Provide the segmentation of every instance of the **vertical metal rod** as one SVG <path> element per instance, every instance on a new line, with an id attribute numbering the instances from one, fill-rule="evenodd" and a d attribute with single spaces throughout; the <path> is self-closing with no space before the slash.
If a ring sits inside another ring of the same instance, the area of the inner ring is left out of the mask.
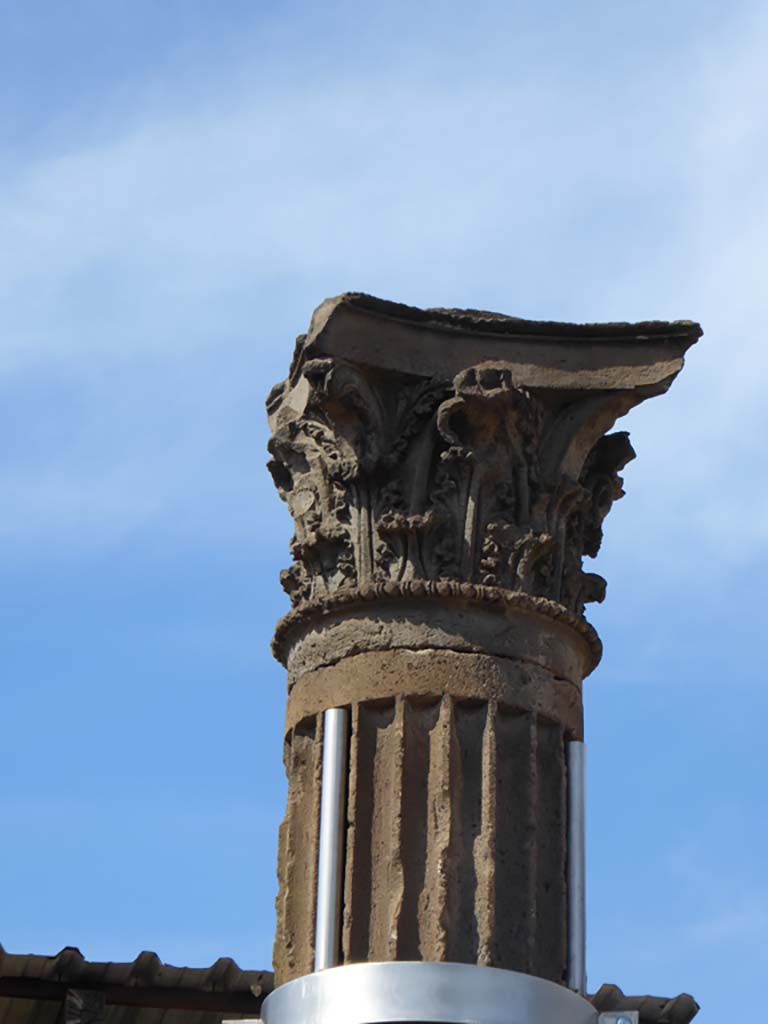
<path id="1" fill-rule="evenodd" d="M 324 711 L 323 728 L 323 747 L 316 917 L 315 934 L 315 970 L 322 970 L 337 965 L 339 955 L 343 849 L 349 720 L 349 711 L 344 708 L 334 708 Z"/>
<path id="2" fill-rule="evenodd" d="M 585 744 L 579 740 L 567 743 L 568 800 L 568 986 L 583 996 L 586 991 L 586 852 L 585 829 Z"/>

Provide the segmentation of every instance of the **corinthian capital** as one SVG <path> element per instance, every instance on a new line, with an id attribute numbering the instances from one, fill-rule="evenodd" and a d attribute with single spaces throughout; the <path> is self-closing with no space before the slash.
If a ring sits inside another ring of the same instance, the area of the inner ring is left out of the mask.
<path id="1" fill-rule="evenodd" d="M 531 321 L 476 311 L 423 310 L 351 293 L 322 303 L 315 313 L 308 334 L 299 338 L 289 377 L 269 397 L 271 472 L 294 520 L 293 565 L 281 575 L 297 614 L 372 594 L 430 594 L 456 591 L 482 600 L 503 601 L 521 597 L 547 603 L 580 621 L 586 602 L 603 600 L 605 580 L 583 569 L 583 557 L 598 554 L 604 517 L 623 492 L 620 472 L 634 454 L 626 432 L 610 433 L 615 421 L 640 402 L 666 390 L 683 365 L 683 354 L 702 332 L 689 321 L 582 325 Z"/>

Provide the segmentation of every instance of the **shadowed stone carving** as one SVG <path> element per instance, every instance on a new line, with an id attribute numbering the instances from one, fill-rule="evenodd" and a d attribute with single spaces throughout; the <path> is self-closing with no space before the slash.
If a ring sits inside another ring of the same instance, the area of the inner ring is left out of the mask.
<path id="1" fill-rule="evenodd" d="M 534 322 L 474 311 L 419 310 L 357 294 L 323 302 L 298 344 L 288 379 L 269 396 L 271 473 L 294 519 L 293 564 L 280 576 L 293 608 L 278 626 L 274 653 L 289 669 L 286 762 L 290 785 L 288 814 L 283 825 L 275 966 L 279 982 L 310 970 L 322 710 L 342 703 L 353 710 L 343 959 L 452 959 L 520 969 L 562 982 L 565 963 L 565 740 L 581 736 L 581 682 L 600 658 L 599 639 L 584 618 L 584 605 L 604 598 L 605 580 L 583 568 L 583 559 L 598 554 L 606 513 L 623 494 L 621 472 L 634 455 L 626 432 L 610 433 L 616 420 L 638 403 L 669 388 L 700 328 L 692 322 L 580 325 Z"/>
<path id="2" fill-rule="evenodd" d="M 587 601 L 603 599 L 604 581 L 581 570 L 583 554 L 596 555 L 602 536 L 602 520 L 622 492 L 619 471 L 634 455 L 626 433 L 602 436 L 605 426 L 627 409 L 629 397 L 584 397 L 564 403 L 561 395 L 535 394 L 516 381 L 513 367 L 486 361 L 459 373 L 453 381 L 393 381 L 390 376 L 328 359 L 315 359 L 304 367 L 305 406 L 297 416 L 284 419 L 270 443 L 272 475 L 295 520 L 294 563 L 281 577 L 294 605 L 332 597 L 341 589 L 376 582 L 423 580 L 452 580 L 490 585 L 556 600 L 578 615 Z M 282 393 L 277 391 L 270 401 L 279 410 Z"/>

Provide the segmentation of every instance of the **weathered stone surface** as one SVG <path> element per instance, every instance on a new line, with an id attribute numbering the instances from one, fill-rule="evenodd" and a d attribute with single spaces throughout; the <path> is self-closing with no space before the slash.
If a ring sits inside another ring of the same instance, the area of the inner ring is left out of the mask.
<path id="1" fill-rule="evenodd" d="M 285 744 L 290 797 L 281 835 L 275 967 L 278 983 L 311 970 L 323 709 L 348 705 L 352 714 L 342 961 L 402 959 L 456 960 L 519 969 L 562 982 L 566 965 L 566 740 L 582 736 L 581 683 L 600 658 L 600 642 L 583 615 L 586 603 L 604 598 L 605 582 L 581 564 L 600 549 L 603 519 L 623 492 L 620 472 L 634 454 L 625 432 L 609 433 L 616 419 L 646 398 L 666 391 L 701 329 L 692 322 L 584 325 L 533 322 L 473 311 L 418 310 L 357 294 L 323 302 L 297 347 L 288 379 L 273 390 L 268 401 L 272 476 L 294 519 L 293 565 L 281 575 L 294 609 L 279 623 L 273 648 L 290 675 Z"/>
<path id="2" fill-rule="evenodd" d="M 417 311 L 360 296 L 345 296 L 320 306 L 308 335 L 300 340 L 288 380 L 274 389 L 268 401 L 272 429 L 270 469 L 295 521 L 294 564 L 282 577 L 293 604 L 332 599 L 340 590 L 379 581 L 448 580 L 478 583 L 549 598 L 580 615 L 586 602 L 603 599 L 604 580 L 581 569 L 582 556 L 597 554 L 602 538 L 602 520 L 622 492 L 620 471 L 634 455 L 625 432 L 605 436 L 617 418 L 644 399 L 667 388 L 682 365 L 683 353 L 701 331 L 688 323 L 584 327 L 538 324 L 496 316 Z"/>
<path id="3" fill-rule="evenodd" d="M 569 739 L 579 739 L 582 735 L 582 710 L 581 685 L 556 676 L 544 668 L 520 659 L 494 657 L 490 655 L 431 649 L 411 650 L 400 648 L 392 651 L 383 650 L 346 657 L 335 664 L 301 674 L 289 695 L 286 719 L 286 735 L 303 722 L 332 707 L 350 706 L 357 701 L 371 703 L 391 700 L 403 693 L 403 680 L 408 679 L 408 697 L 416 702 L 435 701 L 445 694 L 458 702 L 495 703 L 507 712 L 533 713 L 562 725 Z"/>
<path id="4" fill-rule="evenodd" d="M 314 952 L 314 939 L 322 752 L 322 715 L 307 717 L 290 731 L 284 745 L 284 762 L 288 780 L 288 794 L 286 814 L 280 826 L 278 844 L 278 875 L 280 886 L 276 902 L 277 928 L 274 951 L 275 976 L 282 982 L 311 971 Z"/>
<path id="5" fill-rule="evenodd" d="M 447 960 L 513 968 L 562 982 L 565 968 L 566 890 L 564 725 L 533 708 L 526 710 L 493 699 L 465 699 L 449 694 L 353 701 L 346 842 L 342 962 L 401 959 Z M 288 812 L 282 828 L 275 971 L 281 982 L 313 970 L 314 866 L 317 854 L 316 812 L 319 805 L 319 735 L 322 719 L 319 713 L 288 731 L 286 761 L 290 783 Z M 580 700 L 532 698 L 578 721 Z M 450 666 L 467 683 L 472 666 Z M 480 677 L 480 689 L 501 681 Z"/>
<path id="6" fill-rule="evenodd" d="M 484 595 L 465 598 L 454 584 L 442 583 L 426 587 L 423 594 L 402 593 L 392 585 L 391 592 L 356 600 L 304 607 L 299 620 L 283 631 L 289 675 L 289 688 L 301 674 L 365 651 L 406 649 L 453 650 L 516 658 L 545 667 L 559 677 L 580 683 L 600 657 L 600 643 L 590 626 L 553 602 L 491 588 L 471 587 Z M 345 598 L 358 596 L 347 592 Z"/>

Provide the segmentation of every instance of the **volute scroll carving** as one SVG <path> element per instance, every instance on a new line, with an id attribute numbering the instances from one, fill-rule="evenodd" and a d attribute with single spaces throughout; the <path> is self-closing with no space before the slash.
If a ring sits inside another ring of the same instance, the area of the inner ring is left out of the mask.
<path id="1" fill-rule="evenodd" d="M 288 505 L 297 528 L 290 547 L 295 563 L 281 575 L 293 606 L 331 596 L 341 588 L 377 582 L 419 579 L 470 582 L 545 597 L 580 615 L 586 602 L 603 599 L 604 585 L 599 576 L 582 571 L 582 556 L 598 554 L 603 520 L 613 502 L 623 495 L 620 471 L 633 455 L 626 433 L 607 435 L 583 451 L 578 477 L 565 467 L 585 430 L 578 396 L 568 402 L 524 387 L 506 363 L 488 362 L 467 368 L 450 381 L 401 379 L 339 359 L 315 359 L 303 367 L 308 392 L 302 414 L 285 420 L 270 441 L 270 468 L 280 494 Z"/>
<path id="2" fill-rule="evenodd" d="M 702 333 L 690 320 L 633 324 L 567 324 L 526 320 L 470 310 L 421 310 L 353 292 L 321 303 L 297 345 L 288 380 L 274 388 L 267 403 L 273 434 L 269 446 L 273 479 L 294 517 L 293 563 L 280 577 L 295 609 L 333 600 L 335 595 L 373 583 L 427 581 L 467 583 L 553 601 L 580 618 L 587 603 L 604 599 L 605 580 L 583 568 L 583 559 L 599 553 L 604 517 L 623 493 L 621 471 L 635 455 L 625 432 L 610 433 L 616 420 L 645 399 L 664 392 L 681 369 L 686 350 Z"/>

